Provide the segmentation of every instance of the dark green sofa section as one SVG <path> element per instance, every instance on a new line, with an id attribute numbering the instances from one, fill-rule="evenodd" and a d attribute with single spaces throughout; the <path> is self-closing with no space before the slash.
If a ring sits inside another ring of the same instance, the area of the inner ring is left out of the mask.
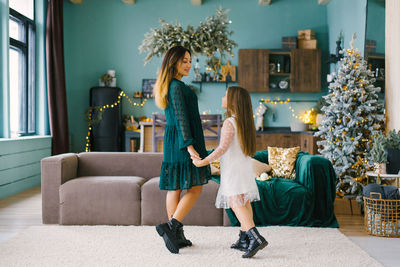
<path id="1" fill-rule="evenodd" d="M 260 226 L 278 225 L 295 226 L 324 227 L 339 227 L 334 212 L 334 202 L 336 195 L 336 190 L 335 186 L 336 176 L 331 162 L 321 156 L 313 155 L 303 152 L 299 152 L 296 162 L 296 179 L 294 180 L 273 177 L 269 180 L 265 181 L 256 181 L 259 189 L 261 201 L 252 203 L 255 225 Z M 268 163 L 268 151 L 258 151 L 254 158 L 262 162 Z M 226 212 L 233 226 L 239 225 L 238 221 L 231 209 L 227 209 Z M 214 180 L 219 183 L 219 177 L 215 176 Z"/>

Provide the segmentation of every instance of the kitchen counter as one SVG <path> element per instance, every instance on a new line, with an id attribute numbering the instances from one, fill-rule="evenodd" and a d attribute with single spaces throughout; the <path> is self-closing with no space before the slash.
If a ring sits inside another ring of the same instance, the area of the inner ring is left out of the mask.
<path id="1" fill-rule="evenodd" d="M 277 133 L 290 134 L 300 134 L 315 135 L 313 134 L 317 131 L 308 131 L 292 132 L 290 128 L 291 127 L 264 127 L 262 131 L 257 131 L 256 134 L 273 134 Z"/>

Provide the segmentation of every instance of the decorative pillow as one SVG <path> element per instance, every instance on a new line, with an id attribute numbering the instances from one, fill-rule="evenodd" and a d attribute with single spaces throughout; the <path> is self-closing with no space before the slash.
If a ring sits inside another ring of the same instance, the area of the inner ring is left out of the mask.
<path id="1" fill-rule="evenodd" d="M 220 175 L 220 160 L 217 160 L 215 161 L 210 164 L 211 170 L 211 175 Z"/>
<path id="2" fill-rule="evenodd" d="M 269 164 L 272 168 L 272 176 L 293 179 L 296 177 L 295 170 L 295 165 L 297 157 L 300 147 L 287 148 L 273 147 L 268 147 L 268 160 Z"/>
<path id="3" fill-rule="evenodd" d="M 267 164 L 252 158 L 253 168 L 254 176 L 256 177 L 260 177 L 261 174 L 264 173 L 270 172 L 273 169 Z"/>

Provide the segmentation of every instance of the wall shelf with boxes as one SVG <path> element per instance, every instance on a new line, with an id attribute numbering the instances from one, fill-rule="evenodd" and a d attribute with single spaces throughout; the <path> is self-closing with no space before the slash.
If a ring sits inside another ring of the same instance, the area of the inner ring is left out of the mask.
<path id="1" fill-rule="evenodd" d="M 320 49 L 293 49 L 287 50 L 265 49 L 239 49 L 239 66 L 238 72 L 239 86 L 243 87 L 252 92 L 321 92 L 321 53 Z"/>
<path id="2" fill-rule="evenodd" d="M 282 37 L 282 49 L 239 49 L 239 68 L 238 70 L 239 86 L 243 87 L 252 92 L 278 92 L 282 93 L 289 92 L 321 92 L 321 50 L 317 48 L 317 43 L 314 30 L 299 30 L 297 36 Z"/>

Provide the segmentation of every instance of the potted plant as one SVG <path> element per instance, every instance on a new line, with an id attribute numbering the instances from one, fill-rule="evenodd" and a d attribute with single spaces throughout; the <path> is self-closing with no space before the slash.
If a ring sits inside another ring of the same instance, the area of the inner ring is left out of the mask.
<path id="1" fill-rule="evenodd" d="M 374 168 L 376 173 L 379 174 L 384 174 L 386 173 L 386 169 L 387 157 L 385 149 L 386 145 L 386 140 L 385 136 L 381 133 L 374 138 L 372 148 L 370 152 L 370 158 L 374 164 Z"/>
<path id="2" fill-rule="evenodd" d="M 400 131 L 392 130 L 385 135 L 379 134 L 373 141 L 373 146 L 369 154 L 371 159 L 374 163 L 375 171 L 381 174 L 386 173 L 393 174 L 397 174 L 400 169 Z"/>
<path id="3" fill-rule="evenodd" d="M 400 169 L 400 131 L 392 130 L 388 132 L 387 137 L 386 154 L 387 152 L 387 172 L 391 174 L 398 174 Z"/>

